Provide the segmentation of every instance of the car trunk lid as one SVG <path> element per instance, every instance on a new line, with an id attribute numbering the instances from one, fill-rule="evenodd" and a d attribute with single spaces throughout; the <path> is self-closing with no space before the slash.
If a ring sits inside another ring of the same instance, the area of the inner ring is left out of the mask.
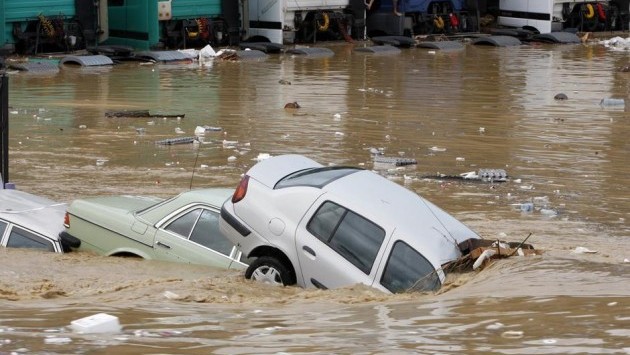
<path id="1" fill-rule="evenodd" d="M 284 155 L 265 160 L 255 165 L 249 170 L 247 174 L 269 188 L 273 188 L 279 180 L 288 175 L 297 171 L 312 168 L 322 167 L 322 165 L 311 159 L 298 155 Z"/>

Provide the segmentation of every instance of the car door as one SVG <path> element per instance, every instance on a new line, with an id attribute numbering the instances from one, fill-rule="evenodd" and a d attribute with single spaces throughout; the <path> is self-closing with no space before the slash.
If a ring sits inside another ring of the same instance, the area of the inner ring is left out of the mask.
<path id="1" fill-rule="evenodd" d="M 373 281 L 377 261 L 380 257 L 382 246 L 386 239 L 386 233 L 384 229 L 368 219 L 336 202 L 326 200 L 320 204 L 313 207 L 311 211 L 315 210 L 311 217 L 301 222 L 296 233 L 296 248 L 305 287 L 314 286 L 320 288 L 335 288 L 360 283 L 371 285 Z"/>
<path id="2" fill-rule="evenodd" d="M 198 206 L 197 207 L 186 210 L 164 223 L 156 232 L 155 245 L 156 254 L 161 255 L 160 259 L 225 268 L 231 268 L 237 252 L 233 244 L 220 233 L 218 224 L 219 220 L 219 210 Z M 238 268 L 238 263 L 234 263 L 234 267 Z"/>

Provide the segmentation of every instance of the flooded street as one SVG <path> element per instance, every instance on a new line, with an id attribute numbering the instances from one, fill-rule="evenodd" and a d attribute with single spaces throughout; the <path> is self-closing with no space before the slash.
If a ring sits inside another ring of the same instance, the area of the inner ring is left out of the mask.
<path id="1" fill-rule="evenodd" d="M 528 242 L 545 251 L 542 256 L 502 260 L 480 272 L 453 276 L 438 294 L 387 295 L 365 287 L 325 291 L 270 287 L 245 281 L 240 273 L 195 266 L 103 257 L 80 253 L 58 255 L 0 248 L 0 353 L 216 353 L 220 354 L 281 353 L 445 353 L 552 354 L 561 353 L 630 354 L 630 233 L 629 152 L 630 115 L 624 106 L 600 107 L 602 98 L 630 98 L 630 73 L 618 71 L 628 63 L 627 52 L 613 52 L 600 45 L 538 45 L 504 48 L 467 45 L 463 51 L 433 52 L 426 49 L 405 49 L 398 55 L 372 55 L 353 51 L 353 44 L 329 44 L 335 55 L 327 59 L 272 55 L 263 61 L 215 62 L 207 66 L 124 63 L 111 68 L 65 67 L 55 74 L 16 73 L 10 76 L 10 179 L 20 189 L 64 202 L 83 197 L 116 194 L 171 196 L 194 187 L 234 187 L 260 154 L 304 154 L 324 164 L 350 165 L 373 169 L 431 200 L 485 237 L 521 241 L 531 233 Z M 102 312 L 120 317 L 122 333 L 101 335 L 73 333 L 68 327 L 72 320 Z M 506 170 L 511 180 L 502 184 L 434 178 L 439 174 L 456 175 L 485 168 Z M 157 146 L 155 140 L 193 136 L 196 126 L 222 127 L 222 132 L 207 132 L 200 144 Z M 419 164 L 401 168 L 373 163 L 369 148 L 383 149 L 385 155 L 415 158 Z M 104 117 L 109 110 L 144 110 L 178 117 L 126 118 Z M 521 203 L 534 203 L 534 211 L 521 212 Z M 301 109 L 283 109 L 287 102 L 298 102 Z M 578 254 L 575 247 L 585 247 L 597 253 Z M 568 100 L 553 100 L 557 93 L 567 94 Z"/>

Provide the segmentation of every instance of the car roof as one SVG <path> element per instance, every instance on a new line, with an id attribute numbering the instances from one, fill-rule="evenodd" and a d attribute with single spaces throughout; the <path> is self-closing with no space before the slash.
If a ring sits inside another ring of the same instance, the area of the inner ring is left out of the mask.
<path id="1" fill-rule="evenodd" d="M 220 208 L 225 201 L 234 194 L 234 189 L 228 188 L 210 188 L 206 189 L 201 189 L 186 191 L 174 197 L 164 201 L 138 213 L 144 219 L 154 224 L 161 220 L 164 216 L 164 208 L 174 211 L 185 206 L 197 203 L 203 203 Z"/>
<path id="2" fill-rule="evenodd" d="M 0 192 L 0 218 L 54 239 L 58 239 L 58 233 L 63 230 L 63 220 L 67 204 L 58 202 L 22 191 L 10 189 L 2 189 Z"/>

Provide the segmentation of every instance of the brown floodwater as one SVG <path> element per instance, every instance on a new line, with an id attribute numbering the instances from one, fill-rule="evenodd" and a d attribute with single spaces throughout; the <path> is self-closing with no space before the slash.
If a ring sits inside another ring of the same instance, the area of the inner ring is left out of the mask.
<path id="1" fill-rule="evenodd" d="M 536 45 L 505 48 L 466 45 L 463 50 L 443 52 L 409 48 L 396 55 L 372 55 L 352 51 L 358 44 L 329 44 L 335 55 L 326 59 L 272 54 L 266 60 L 183 65 L 125 63 L 109 68 L 64 67 L 56 74 L 10 74 L 10 178 L 20 189 L 66 202 L 86 196 L 121 194 L 171 196 L 192 187 L 234 187 L 260 154 L 304 154 L 325 164 L 348 164 L 373 169 L 436 203 L 485 237 L 521 241 L 531 233 L 529 240 L 544 255 L 500 261 L 480 272 L 453 276 L 438 294 L 388 295 L 360 286 L 328 291 L 270 287 L 245 281 L 240 273 L 195 266 L 103 257 L 80 253 L 57 255 L 18 250 L 0 250 L 0 353 L 216 353 L 220 354 L 271 353 L 459 353 L 536 354 L 572 353 L 630 354 L 630 229 L 629 156 L 630 113 L 622 106 L 600 106 L 602 98 L 630 98 L 630 74 L 618 69 L 628 64 L 627 52 L 614 52 L 595 42 L 584 45 Z M 70 321 L 100 312 L 118 316 L 123 330 L 115 334 L 76 334 L 69 329 Z M 485 168 L 505 169 L 511 179 L 503 184 L 432 178 L 439 174 L 456 175 Z M 196 126 L 222 127 L 222 132 L 207 132 L 200 144 L 159 146 L 154 141 L 194 135 Z M 385 155 L 417 159 L 417 164 L 400 168 L 373 164 L 370 148 L 381 149 Z M 108 110 L 143 110 L 182 117 L 122 118 L 104 117 Z M 521 203 L 534 203 L 532 212 L 521 212 Z M 597 253 L 575 254 L 576 247 L 585 247 Z M 283 109 L 287 102 L 298 102 L 301 109 Z M 554 100 L 557 93 L 566 93 L 568 100 Z"/>

